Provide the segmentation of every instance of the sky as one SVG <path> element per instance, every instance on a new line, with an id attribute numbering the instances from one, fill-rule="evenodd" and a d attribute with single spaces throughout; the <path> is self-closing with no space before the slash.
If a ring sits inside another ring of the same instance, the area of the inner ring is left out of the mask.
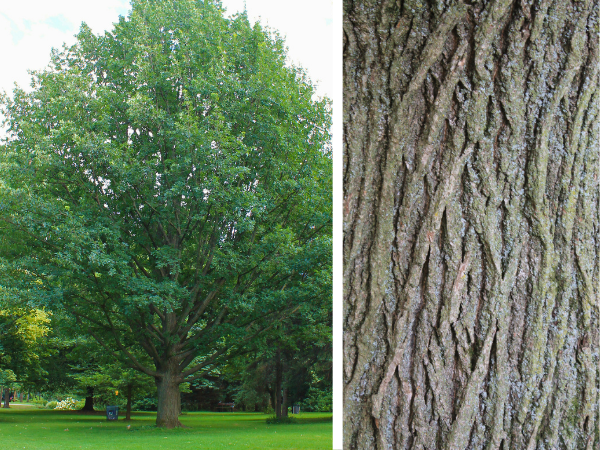
<path id="1" fill-rule="evenodd" d="M 0 8 L 0 60 L 2 64 L 0 71 L 0 91 L 11 92 L 15 82 L 21 87 L 27 89 L 31 78 L 27 71 L 42 69 L 49 63 L 51 48 L 61 48 L 63 43 L 72 44 L 82 22 L 86 22 L 96 34 L 112 28 L 119 15 L 126 16 L 129 9 L 129 0 L 104 0 L 100 3 L 87 0 L 18 0 L 14 1 L 2 1 Z M 317 87 L 317 95 L 332 97 L 332 0 L 306 0 L 301 2 L 293 0 L 221 0 L 227 11 L 227 15 L 242 11 L 245 3 L 250 22 L 258 21 L 278 31 L 286 40 L 289 51 L 288 57 L 292 63 L 303 67 Z"/>

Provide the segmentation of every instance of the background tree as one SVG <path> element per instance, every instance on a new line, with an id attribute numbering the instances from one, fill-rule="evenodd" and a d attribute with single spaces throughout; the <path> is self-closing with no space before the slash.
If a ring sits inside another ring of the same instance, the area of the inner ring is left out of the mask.
<path id="1" fill-rule="evenodd" d="M 128 367 L 122 360 L 116 359 L 91 337 L 83 335 L 77 335 L 78 329 L 72 322 L 71 318 L 66 318 L 61 325 L 63 337 L 69 344 L 63 357 L 67 364 L 66 374 L 70 381 L 70 391 L 85 397 L 85 402 L 81 411 L 93 412 L 95 406 L 102 408 L 106 405 L 118 405 L 126 408 L 126 420 L 130 420 L 132 403 L 143 393 L 142 397 L 150 397 L 156 395 L 156 386 L 152 377 Z M 130 348 L 136 359 L 146 365 L 152 364 L 146 355 L 135 351 L 135 348 Z M 118 390 L 119 394 L 115 394 Z"/>
<path id="2" fill-rule="evenodd" d="M 345 280 L 344 445 L 350 449 L 595 449 L 600 445 L 598 408 L 599 352 L 598 280 L 600 273 L 598 98 L 598 1 L 541 0 L 407 1 L 344 1 L 344 146 L 344 272 Z"/>
<path id="3" fill-rule="evenodd" d="M 245 354 L 229 362 L 223 373 L 223 378 L 230 383 L 229 390 L 233 392 L 236 405 L 242 405 L 253 410 L 256 404 L 270 404 L 277 418 L 286 417 L 288 413 L 288 407 L 308 400 L 307 409 L 325 409 L 331 412 L 332 396 L 332 344 L 331 321 L 332 304 L 330 296 L 324 296 L 321 301 L 304 304 L 296 313 L 270 330 L 260 339 L 255 340 L 251 349 Z"/>
<path id="4" fill-rule="evenodd" d="M 139 398 L 145 398 L 155 391 L 156 387 L 152 378 L 147 375 L 133 369 L 122 368 L 122 364 L 106 362 L 97 366 L 94 370 L 90 370 L 74 375 L 74 377 L 80 386 L 85 388 L 88 393 L 91 387 L 93 395 L 101 404 L 125 406 L 125 420 L 131 420 L 132 402 Z"/>
<path id="5" fill-rule="evenodd" d="M 253 338 L 288 315 L 302 303 L 320 295 L 331 252 L 331 166 L 328 131 L 331 116 L 327 100 L 313 100 L 314 88 L 300 69 L 286 67 L 283 41 L 275 34 L 250 25 L 244 14 L 227 21 L 218 2 L 187 0 L 135 0 L 129 18 L 122 18 L 112 31 L 97 37 L 83 24 L 76 45 L 53 54 L 50 69 L 34 74 L 32 93 L 15 90 L 12 98 L 2 97 L 9 135 L 0 157 L 5 200 L 0 205 L 0 220 L 25 237 L 29 257 L 11 257 L 8 268 L 23 267 L 32 279 L 43 281 L 36 289 L 41 301 L 66 309 L 82 327 L 116 357 L 155 379 L 158 391 L 158 426 L 179 427 L 180 384 L 202 377 L 203 371 L 225 360 Z M 146 366 L 131 349 L 144 352 L 153 363 Z"/>
<path id="6" fill-rule="evenodd" d="M 14 386 L 16 385 L 17 377 L 11 369 L 0 369 L 0 396 L 3 400 L 2 405 L 3 408 L 10 408 L 10 395 Z"/>
<path id="7" fill-rule="evenodd" d="M 94 341 L 84 335 L 77 336 L 73 328 L 74 320 L 63 312 L 55 309 L 50 317 L 50 321 L 47 325 L 48 329 L 43 341 L 44 355 L 40 360 L 41 369 L 36 377 L 29 376 L 24 386 L 27 391 L 41 393 L 50 398 L 64 399 L 65 395 L 82 394 L 87 393 L 78 391 L 73 375 L 82 371 L 81 366 L 87 367 L 93 362 L 95 354 L 99 352 L 101 347 Z"/>
<path id="8" fill-rule="evenodd" d="M 31 383 L 44 375 L 42 361 L 48 354 L 48 350 L 45 344 L 45 338 L 48 332 L 49 315 L 44 310 L 27 310 L 20 308 L 0 311 L 0 369 L 4 374 L 2 380 L 6 381 L 0 385 L 4 387 L 4 407 L 9 408 L 10 393 L 16 383 L 20 390 L 27 382 Z"/>
<path id="9" fill-rule="evenodd" d="M 75 346 L 70 346 L 68 353 L 65 357 L 69 367 L 68 375 L 73 385 L 85 399 L 82 411 L 93 412 L 94 410 L 95 397 L 98 393 L 98 388 L 105 387 L 108 383 L 105 372 L 105 365 L 110 365 L 109 358 L 114 362 L 114 358 L 111 354 L 107 354 L 103 347 L 89 336 L 79 336 L 73 340 L 78 344 Z"/>

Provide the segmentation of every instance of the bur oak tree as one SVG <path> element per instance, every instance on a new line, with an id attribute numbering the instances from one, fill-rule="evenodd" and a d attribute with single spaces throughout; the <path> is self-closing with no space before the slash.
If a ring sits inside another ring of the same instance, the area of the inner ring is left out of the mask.
<path id="1" fill-rule="evenodd" d="M 2 100 L 9 135 L 0 152 L 3 186 L 0 219 L 26 240 L 28 255 L 10 261 L 23 270 L 41 301 L 63 308 L 112 355 L 155 379 L 158 392 L 157 426 L 179 427 L 179 384 L 202 377 L 203 371 L 223 361 L 255 337 L 319 293 L 331 255 L 331 162 L 329 144 L 330 107 L 327 99 L 315 99 L 313 86 L 301 69 L 286 65 L 285 45 L 276 33 L 251 25 L 244 13 L 227 20 L 219 2 L 194 0 L 133 0 L 131 13 L 103 35 L 94 35 L 84 23 L 73 46 L 53 53 L 48 69 L 34 73 L 31 93 L 17 89 Z M 154 364 L 145 364 L 134 356 L 141 350 Z"/>

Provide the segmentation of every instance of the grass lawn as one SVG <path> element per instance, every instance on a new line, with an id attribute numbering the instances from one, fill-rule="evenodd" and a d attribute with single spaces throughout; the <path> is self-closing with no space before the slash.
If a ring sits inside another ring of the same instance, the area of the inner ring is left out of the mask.
<path id="1" fill-rule="evenodd" d="M 133 413 L 131 422 L 119 421 L 107 422 L 104 415 L 86 415 L 68 411 L 43 410 L 24 405 L 12 404 L 10 409 L 0 409 L 0 447 L 8 449 L 119 449 L 138 449 L 142 450 L 161 449 L 185 450 L 190 449 L 280 449 L 293 450 L 300 449 L 315 450 L 332 448 L 332 413 L 301 413 L 296 424 L 276 425 L 266 425 L 267 415 L 256 413 L 188 413 L 181 416 L 180 421 L 189 428 L 168 430 L 155 428 L 155 413 Z"/>

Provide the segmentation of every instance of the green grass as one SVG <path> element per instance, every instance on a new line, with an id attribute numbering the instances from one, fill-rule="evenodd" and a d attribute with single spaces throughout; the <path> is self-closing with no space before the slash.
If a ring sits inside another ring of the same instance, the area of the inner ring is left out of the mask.
<path id="1" fill-rule="evenodd" d="M 8 449 L 61 449 L 138 449 L 142 450 L 163 449 L 189 450 L 208 449 L 256 449 L 315 450 L 332 448 L 332 425 L 330 413 L 301 413 L 295 424 L 275 425 L 266 424 L 267 415 L 255 413 L 188 413 L 181 416 L 180 421 L 189 428 L 168 430 L 155 428 L 155 413 L 133 413 L 131 422 L 120 421 L 108 423 L 102 415 L 86 415 L 75 412 L 44 410 L 12 404 L 10 409 L 0 409 L 0 447 Z"/>

